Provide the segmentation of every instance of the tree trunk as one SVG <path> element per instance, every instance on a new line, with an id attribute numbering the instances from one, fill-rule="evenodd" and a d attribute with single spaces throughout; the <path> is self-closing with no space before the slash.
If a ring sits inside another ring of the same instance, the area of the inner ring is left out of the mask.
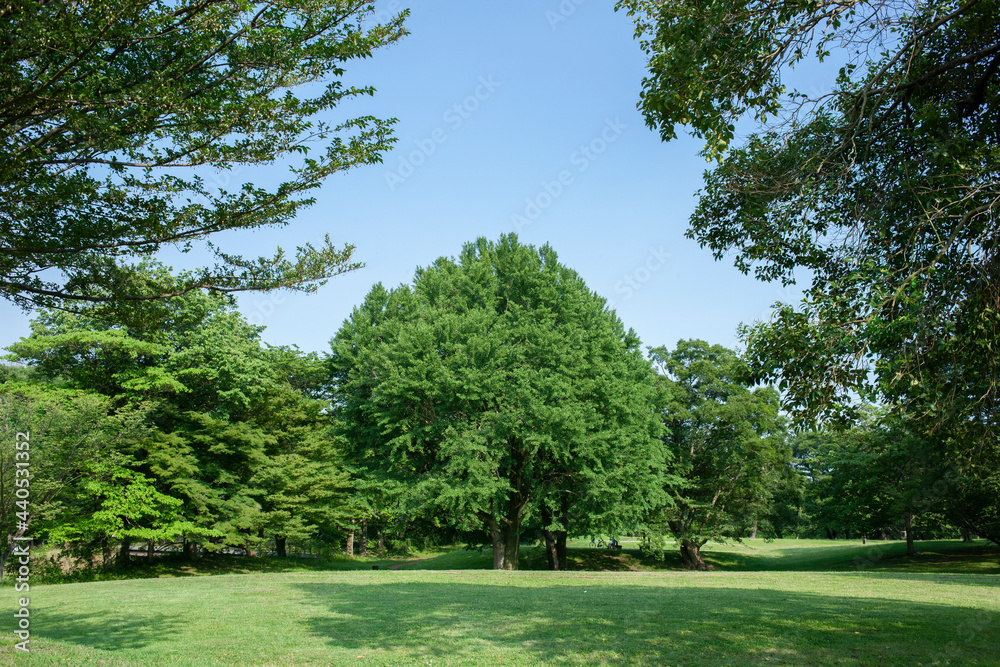
<path id="1" fill-rule="evenodd" d="M 287 537 L 275 537 L 275 542 L 276 552 L 277 556 L 283 558 L 287 557 Z"/>
<path id="2" fill-rule="evenodd" d="M 353 557 L 354 553 L 354 529 L 348 531 L 347 537 L 346 548 L 346 555 L 349 557 Z"/>
<path id="3" fill-rule="evenodd" d="M 904 527 L 906 534 L 906 556 L 911 557 L 916 556 L 917 552 L 915 548 L 913 531 L 912 526 L 912 513 L 909 509 L 904 512 Z"/>
<path id="4" fill-rule="evenodd" d="M 131 563 L 130 557 L 131 545 L 131 541 L 129 537 L 124 537 L 120 545 L 120 546 L 117 558 L 117 566 L 124 568 L 128 568 Z"/>
<path id="5" fill-rule="evenodd" d="M 147 559 L 149 563 L 152 563 L 154 557 L 155 551 L 155 542 L 151 539 L 147 544 Z"/>
<path id="6" fill-rule="evenodd" d="M 385 548 L 384 531 L 380 529 L 378 532 L 378 538 L 377 545 L 378 554 L 381 555 L 385 553 Z"/>
<path id="7" fill-rule="evenodd" d="M 493 550 L 493 570 L 518 570 L 518 564 L 521 515 L 519 511 L 512 517 L 508 517 L 499 522 L 494 518 L 490 517 L 490 531 Z"/>
<path id="8" fill-rule="evenodd" d="M 752 530 L 750 535 L 750 539 L 756 539 L 756 537 L 758 529 L 758 520 L 755 519 Z"/>
<path id="9" fill-rule="evenodd" d="M 561 530 L 553 531 L 542 528 L 546 544 L 546 553 L 549 570 L 557 571 L 566 569 L 566 550 L 567 530 Z M 543 508 L 542 513 L 542 521 L 545 526 L 551 525 L 552 521 L 551 515 L 547 508 Z M 561 518 L 561 522 L 564 528 L 568 526 L 568 515 L 564 512 Z"/>
<path id="10" fill-rule="evenodd" d="M 360 555 L 364 557 L 368 555 L 368 526 L 367 519 L 361 519 L 360 546 Z"/>
<path id="11" fill-rule="evenodd" d="M 686 539 L 681 541 L 680 549 L 683 563 L 686 569 L 706 571 L 711 569 L 704 560 L 700 552 L 700 548 L 703 543 L 693 540 Z"/>
<path id="12" fill-rule="evenodd" d="M 109 571 L 112 566 L 112 551 L 110 541 L 106 535 L 101 538 L 102 556 L 102 567 L 105 571 Z"/>
<path id="13" fill-rule="evenodd" d="M 189 561 L 193 559 L 193 544 L 185 537 L 183 540 L 183 555 L 184 559 Z"/>
<path id="14" fill-rule="evenodd" d="M 494 518 L 489 518 L 489 529 L 492 547 L 493 561 L 493 570 L 503 569 L 503 542 L 499 526 Z"/>
<path id="15" fill-rule="evenodd" d="M 559 570 L 559 564 L 555 532 L 553 531 L 543 529 L 543 533 L 545 540 L 547 562 L 548 562 L 548 570 Z"/>

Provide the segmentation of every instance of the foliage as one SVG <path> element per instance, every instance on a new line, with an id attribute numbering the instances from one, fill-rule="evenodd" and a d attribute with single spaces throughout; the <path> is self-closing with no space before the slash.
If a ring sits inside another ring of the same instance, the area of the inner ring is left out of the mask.
<path id="1" fill-rule="evenodd" d="M 672 489 L 672 503 L 650 522 L 654 537 L 668 533 L 679 543 L 686 567 L 706 569 L 699 550 L 708 540 L 739 539 L 770 510 L 774 493 L 789 463 L 789 452 L 785 440 L 786 422 L 779 414 L 777 393 L 771 388 L 748 389 L 742 381 L 745 371 L 742 361 L 734 352 L 717 345 L 711 346 L 703 341 L 680 341 L 673 352 L 662 347 L 651 350 L 651 356 L 663 373 L 669 400 L 663 412 L 667 445 L 674 462 L 672 471 L 683 481 Z"/>
<path id="2" fill-rule="evenodd" d="M 273 257 L 247 258 L 229 253 L 207 239 L 217 232 L 287 224 L 312 199 L 307 195 L 332 173 L 378 161 L 392 143 L 389 121 L 366 116 L 330 123 L 330 112 L 352 97 L 374 94 L 374 88 L 343 85 L 344 64 L 401 39 L 406 11 L 379 25 L 361 25 L 374 11 L 372 5 L 354 0 L 291 0 L 282 2 L 129 0 L 122 2 L 55 3 L 35 0 L 0 7 L 0 138 L 0 295 L 23 307 L 75 307 L 72 302 L 109 303 L 112 314 L 137 300 L 181 294 L 203 288 L 226 292 L 280 287 L 313 290 L 316 282 L 360 266 L 351 260 L 352 245 L 335 248 L 328 237 L 317 247 L 307 243 L 290 259 L 279 249 Z M 134 269 L 135 258 L 150 257 L 167 245 L 187 251 L 202 243 L 217 264 L 165 281 Z M 241 183 L 243 167 L 277 162 L 288 165 L 291 177 L 270 189 Z"/>
<path id="3" fill-rule="evenodd" d="M 771 321 L 743 328 L 754 379 L 777 384 L 794 416 L 804 425 L 819 420 L 851 424 L 857 416 L 857 397 L 890 405 L 908 420 L 906 428 L 937 448 L 936 457 L 977 488 L 992 489 L 989 472 L 997 458 L 1000 292 L 996 207 L 1000 193 L 998 87 L 1000 6 L 993 2 L 811 2 L 697 3 L 624 0 L 618 4 L 633 16 L 650 64 L 640 104 L 648 123 L 669 140 L 680 123 L 705 139 L 705 154 L 720 161 L 707 176 L 688 234 L 719 257 L 733 255 L 737 267 L 762 279 L 789 281 L 812 274 L 801 305 L 780 305 Z M 786 68 L 812 58 L 841 66 L 834 86 L 819 96 L 785 89 Z M 731 146 L 736 121 L 749 112 L 760 128 L 738 147 Z M 978 532 L 992 533 L 998 515 L 976 511 Z"/>
<path id="4" fill-rule="evenodd" d="M 310 386 L 323 368 L 319 358 L 288 349 L 262 347 L 259 328 L 249 325 L 221 296 L 195 291 L 133 309 L 128 323 L 111 325 L 87 312 L 42 311 L 33 322 L 31 335 L 10 346 L 11 357 L 27 364 L 37 377 L 81 391 L 99 392 L 105 405 L 127 413 L 142 408 L 142 432 L 94 458 L 64 497 L 65 510 L 51 524 L 54 536 L 96 542 L 120 541 L 126 555 L 129 539 L 178 539 L 211 550 L 260 550 L 269 536 L 277 540 L 315 538 L 342 519 L 350 482 L 339 462 L 339 445 L 330 431 L 322 402 L 309 398 L 292 384 Z M 129 506 L 129 498 L 146 497 L 145 508 Z M 156 273 L 163 268 L 145 264 L 138 269 Z M 160 326 L 146 327 L 150 317 Z"/>
<path id="5" fill-rule="evenodd" d="M 495 568 L 516 568 L 519 541 L 525 519 L 547 512 L 554 516 L 544 528 L 566 531 L 570 513 L 580 523 L 574 529 L 633 520 L 656 498 L 656 481 L 663 463 L 654 408 L 654 378 L 639 350 L 639 342 L 570 269 L 559 264 L 554 250 L 520 245 L 513 234 L 494 244 L 483 239 L 465 246 L 457 261 L 443 258 L 417 272 L 414 284 L 389 291 L 377 284 L 333 339 L 331 361 L 336 414 L 359 463 L 384 475 L 410 481 L 413 498 L 434 508 L 442 520 L 462 528 L 490 527 Z"/>
<path id="6" fill-rule="evenodd" d="M 11 382 L 0 385 L 0 534 L 3 538 L 3 550 L 0 554 L 0 575 L 14 545 L 13 538 L 49 528 L 72 515 L 67 509 L 66 496 L 85 476 L 93 461 L 100 459 L 142 433 L 144 412 L 140 409 L 113 412 L 109 399 L 90 392 L 60 389 L 49 386 Z M 27 499 L 18 497 L 17 491 L 22 488 L 30 490 Z"/>
<path id="7" fill-rule="evenodd" d="M 692 222 L 691 235 L 720 255 L 735 251 L 737 266 L 764 279 L 791 279 L 797 266 L 811 270 L 816 277 L 800 312 L 784 306 L 773 323 L 747 330 L 758 375 L 780 379 L 793 405 L 802 406 L 804 416 L 837 415 L 850 388 L 904 400 L 903 407 L 956 423 L 966 418 L 981 426 L 992 423 L 993 395 L 986 378 L 994 377 L 996 323 L 993 203 L 996 191 L 994 84 L 996 6 L 992 3 L 931 3 L 912 13 L 888 3 L 753 3 L 696 5 L 665 3 L 640 23 L 640 32 L 655 31 L 656 40 L 643 42 L 652 58 L 642 105 L 648 121 L 672 136 L 674 124 L 696 119 L 710 152 L 721 154 L 729 144 L 724 126 L 749 109 L 761 117 L 778 113 L 801 94 L 782 95 L 781 66 L 802 60 L 810 43 L 822 58 L 828 46 L 843 38 L 852 46 L 884 46 L 884 55 L 862 67 L 846 64 L 833 92 L 798 113 L 779 130 L 751 136 L 744 147 L 731 150 L 709 178 Z M 624 3 L 632 12 L 653 11 L 645 2 Z M 675 109 L 655 101 L 666 94 L 668 80 Z M 726 57 L 712 56 L 720 40 L 727 40 Z"/>

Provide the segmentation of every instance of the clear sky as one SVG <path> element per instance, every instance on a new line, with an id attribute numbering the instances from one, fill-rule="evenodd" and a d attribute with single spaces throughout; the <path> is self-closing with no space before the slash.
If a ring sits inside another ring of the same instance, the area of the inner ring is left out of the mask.
<path id="1" fill-rule="evenodd" d="M 552 245 L 564 264 L 576 270 L 593 290 L 609 299 L 627 327 L 635 329 L 646 346 L 673 345 L 682 337 L 737 347 L 736 326 L 769 316 L 771 303 L 794 300 L 797 292 L 745 276 L 683 236 L 706 166 L 697 142 L 685 137 L 665 145 L 645 124 L 636 108 L 645 63 L 629 19 L 607 0 L 485 0 L 442 2 L 380 2 L 381 12 L 410 6 L 409 37 L 367 60 L 347 64 L 347 82 L 377 87 L 375 97 L 353 100 L 341 108 L 340 119 L 369 114 L 398 118 L 396 147 L 381 164 L 331 176 L 317 194 L 318 202 L 285 228 L 216 236 L 226 250 L 269 256 L 279 244 L 294 253 L 296 245 L 320 241 L 327 232 L 337 244 L 352 243 L 365 269 L 333 279 L 311 296 L 287 292 L 241 295 L 240 309 L 252 321 L 267 326 L 262 338 L 270 343 L 320 351 L 376 281 L 390 287 L 411 281 L 415 268 L 458 253 L 464 243 L 481 236 L 495 240 L 504 232 L 517 232 L 523 243 Z M 28 333 L 28 317 L 4 302 L 0 306 L 0 347 Z M 222 177 L 265 183 L 279 178 L 272 167 Z M 166 261 L 179 269 L 200 257 L 168 255 Z"/>

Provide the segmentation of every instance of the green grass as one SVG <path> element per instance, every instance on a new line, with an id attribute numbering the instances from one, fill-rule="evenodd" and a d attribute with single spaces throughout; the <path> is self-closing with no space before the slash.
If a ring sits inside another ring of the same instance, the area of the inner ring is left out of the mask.
<path id="1" fill-rule="evenodd" d="M 746 571 L 891 571 L 895 570 L 981 574 L 1000 574 L 1000 551 L 986 541 L 967 543 L 955 540 L 919 541 L 915 543 L 919 555 L 911 559 L 905 557 L 906 541 L 869 541 L 865 546 L 859 541 L 800 540 L 787 539 L 768 542 L 761 540 L 746 540 L 743 544 L 711 545 L 705 548 L 706 561 L 718 569 Z"/>
<path id="2" fill-rule="evenodd" d="M 990 575 L 855 573 L 711 572 L 636 573 L 427 571 L 305 572 L 119 581 L 35 587 L 31 592 L 33 652 L 15 663 L 34 665 L 330 665 L 760 665 L 1000 665 L 1000 578 Z M 15 593 L 5 588 L 0 598 L 5 609 L 13 609 Z M 4 613 L 0 636 L 11 638 L 12 617 Z M 0 660 L 11 660 L 12 639 L 0 645 Z"/>
<path id="3" fill-rule="evenodd" d="M 589 548 L 589 540 L 569 550 L 571 572 L 547 572 L 542 548 L 522 548 L 522 572 L 492 572 L 490 552 L 450 548 L 420 553 L 406 559 L 288 559 L 206 558 L 193 565 L 168 560 L 131 572 L 143 579 L 31 586 L 32 654 L 14 654 L 13 612 L 18 594 L 6 586 L 0 593 L 0 665 L 619 665 L 943 665 L 1000 666 L 1000 552 L 984 543 L 918 542 L 919 557 L 907 560 L 903 542 L 859 543 L 795 540 L 709 546 L 704 552 L 717 571 L 705 573 L 680 571 L 674 558 L 658 562 L 628 547 L 622 551 Z"/>

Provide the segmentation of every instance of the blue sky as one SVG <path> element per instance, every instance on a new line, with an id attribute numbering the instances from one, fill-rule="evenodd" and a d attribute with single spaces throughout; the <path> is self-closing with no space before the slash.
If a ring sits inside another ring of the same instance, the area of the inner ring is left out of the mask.
<path id="1" fill-rule="evenodd" d="M 320 351 L 376 281 L 391 287 L 411 280 L 415 269 L 443 255 L 456 256 L 464 243 L 481 236 L 493 239 L 513 230 L 526 244 L 551 244 L 564 264 L 578 271 L 591 289 L 610 299 L 625 325 L 636 330 L 646 346 L 673 345 L 681 338 L 700 338 L 735 348 L 737 325 L 768 317 L 771 303 L 796 299 L 794 290 L 756 282 L 683 237 L 707 163 L 697 153 L 701 144 L 685 136 L 666 145 L 645 126 L 636 106 L 645 64 L 629 19 L 607 0 L 480 0 L 461 2 L 380 2 L 382 12 L 409 6 L 411 34 L 400 43 L 346 67 L 348 83 L 376 86 L 376 96 L 349 101 L 330 121 L 368 114 L 398 118 L 396 147 L 381 164 L 329 177 L 314 204 L 286 228 L 229 234 L 216 238 L 226 250 L 269 256 L 279 244 L 289 250 L 329 234 L 336 243 L 352 242 L 365 269 L 333 279 L 311 296 L 285 292 L 241 295 L 239 308 L 252 321 L 266 326 L 265 341 Z M 28 333 L 28 316 L 5 303 L 0 304 L 0 346 Z M 281 176 L 271 167 L 241 171 L 228 177 L 266 183 Z M 167 254 L 166 261 L 179 269 L 200 257 Z"/>

